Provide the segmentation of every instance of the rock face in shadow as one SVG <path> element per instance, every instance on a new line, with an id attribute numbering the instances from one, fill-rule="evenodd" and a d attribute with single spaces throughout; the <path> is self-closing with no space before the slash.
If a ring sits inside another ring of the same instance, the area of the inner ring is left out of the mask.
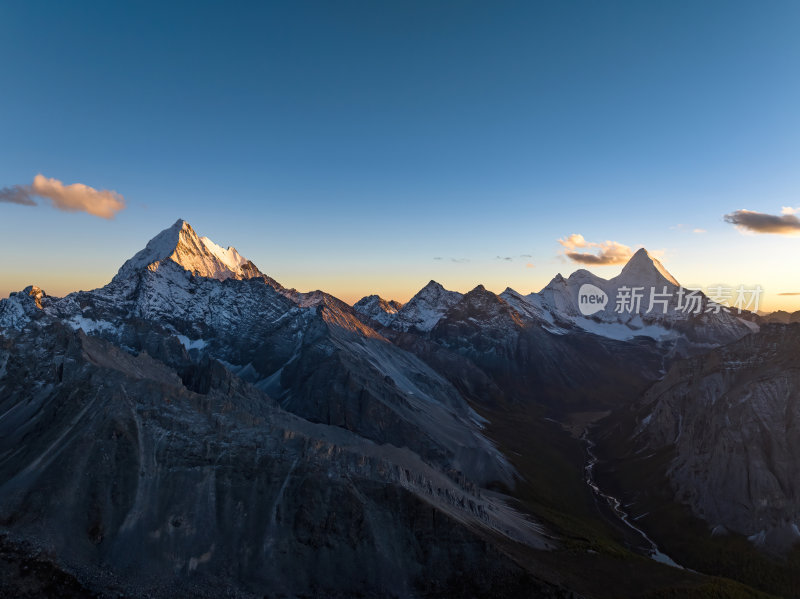
<path id="1" fill-rule="evenodd" d="M 697 515 L 719 531 L 729 530 L 749 536 L 755 543 L 780 550 L 800 541 L 800 354 L 800 325 L 765 325 L 760 332 L 701 356 L 676 363 L 664 378 L 652 387 L 644 397 L 637 439 L 645 451 L 674 447 L 675 457 L 667 471 L 678 500 L 687 503 Z"/>
<path id="2" fill-rule="evenodd" d="M 498 535 L 517 543 L 546 547 L 537 529 L 469 480 L 453 478 L 406 449 L 377 444 L 339 427 L 311 423 L 282 410 L 271 398 L 214 361 L 202 361 L 177 370 L 143 352 L 135 356 L 101 339 L 43 319 L 15 335 L 0 336 L 0 387 L 0 525 L 48 551 L 60 567 L 75 573 L 85 587 L 137 594 L 215 596 L 227 589 L 252 595 L 377 596 L 423 596 L 467 588 L 477 597 L 509 592 L 530 596 L 557 592 L 534 579 L 488 541 Z"/>

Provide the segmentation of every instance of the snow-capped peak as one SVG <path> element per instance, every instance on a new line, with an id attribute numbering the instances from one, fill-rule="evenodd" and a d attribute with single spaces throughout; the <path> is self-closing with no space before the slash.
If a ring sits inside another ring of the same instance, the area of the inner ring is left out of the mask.
<path id="1" fill-rule="evenodd" d="M 392 328 L 403 331 L 414 329 L 424 332 L 430 331 L 441 318 L 446 311 L 463 297 L 461 293 L 447 290 L 440 284 L 432 280 L 424 287 L 398 311 L 391 324 Z"/>
<path id="2" fill-rule="evenodd" d="M 651 255 L 645 248 L 641 248 L 632 256 L 619 275 L 610 281 L 617 284 L 630 281 L 640 285 L 659 285 L 665 283 L 678 287 L 681 285 L 678 282 L 666 269 L 661 262 Z"/>
<path id="3" fill-rule="evenodd" d="M 353 305 L 355 312 L 380 323 L 381 325 L 386 326 L 392 321 L 398 311 L 402 308 L 402 304 L 394 300 L 386 300 L 377 295 L 370 295 L 364 297 Z"/>
<path id="4" fill-rule="evenodd" d="M 251 262 L 244 258 L 232 247 L 224 249 L 206 237 L 200 238 L 189 223 L 179 218 L 171 227 L 162 231 L 148 242 L 146 247 L 125 263 L 117 274 L 116 279 L 145 268 L 155 271 L 165 262 L 172 262 L 195 275 L 220 280 L 231 278 L 244 279 L 263 275 Z"/>

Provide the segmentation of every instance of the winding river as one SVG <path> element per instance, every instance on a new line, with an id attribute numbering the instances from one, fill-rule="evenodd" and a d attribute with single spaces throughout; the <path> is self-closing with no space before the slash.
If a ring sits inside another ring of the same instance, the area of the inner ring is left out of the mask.
<path id="1" fill-rule="evenodd" d="M 617 498 L 602 491 L 595 480 L 594 468 L 599 460 L 594 452 L 595 443 L 588 436 L 588 431 L 584 431 L 581 439 L 586 445 L 587 460 L 584 470 L 584 480 L 598 500 L 604 501 L 620 521 L 639 535 L 647 548 L 647 553 L 650 558 L 661 563 L 680 569 L 685 569 L 666 554 L 660 551 L 656 543 L 642 530 L 632 522 L 630 516 L 623 508 L 621 501 Z"/>

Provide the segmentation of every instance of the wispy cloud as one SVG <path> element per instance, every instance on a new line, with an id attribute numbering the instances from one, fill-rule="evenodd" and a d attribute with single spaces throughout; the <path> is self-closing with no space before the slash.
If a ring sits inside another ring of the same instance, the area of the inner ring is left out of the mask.
<path id="1" fill-rule="evenodd" d="M 114 191 L 106 190 L 98 190 L 80 183 L 65 185 L 59 180 L 46 177 L 38 173 L 31 184 L 27 185 L 15 185 L 0 189 L 0 202 L 10 203 L 29 206 L 37 206 L 36 198 L 48 199 L 54 207 L 60 210 L 71 212 L 82 211 L 101 218 L 110 219 L 126 207 L 123 196 Z"/>
<path id="2" fill-rule="evenodd" d="M 679 223 L 679 224 L 668 227 L 671 229 L 685 232 L 691 230 L 692 233 L 699 234 L 706 233 L 707 230 L 700 228 L 694 228 L 689 225 L 683 223 Z"/>
<path id="3" fill-rule="evenodd" d="M 453 263 L 466 263 L 470 262 L 470 259 L 466 258 L 457 258 L 453 257 L 447 258 L 441 256 L 437 256 L 432 259 L 435 261 L 442 261 L 447 260 Z"/>
<path id="4" fill-rule="evenodd" d="M 573 234 L 568 237 L 557 241 L 566 249 L 565 255 L 574 262 L 589 265 L 612 265 L 626 262 L 633 254 L 631 248 L 615 241 L 606 241 L 601 243 L 589 242 L 580 234 Z"/>
<path id="5" fill-rule="evenodd" d="M 530 262 L 529 262 L 527 263 L 526 263 L 525 267 L 529 269 L 535 268 L 534 264 Z"/>
<path id="6" fill-rule="evenodd" d="M 26 188 L 26 186 L 15 185 L 13 186 L 4 188 L 0 188 L 0 202 L 10 203 L 22 205 L 35 206 L 36 202 L 31 198 L 30 194 Z"/>
<path id="7" fill-rule="evenodd" d="M 513 259 L 512 257 L 508 256 L 499 256 L 499 255 L 495 257 L 495 260 L 504 261 L 512 261 Z"/>
<path id="8" fill-rule="evenodd" d="M 776 294 L 779 296 L 800 296 L 800 292 L 785 292 L 781 293 Z"/>
<path id="9" fill-rule="evenodd" d="M 724 221 L 737 226 L 741 231 L 767 234 L 796 235 L 800 234 L 800 219 L 795 214 L 799 209 L 787 207 L 782 207 L 782 215 L 775 215 L 742 209 L 729 214 L 724 215 Z"/>

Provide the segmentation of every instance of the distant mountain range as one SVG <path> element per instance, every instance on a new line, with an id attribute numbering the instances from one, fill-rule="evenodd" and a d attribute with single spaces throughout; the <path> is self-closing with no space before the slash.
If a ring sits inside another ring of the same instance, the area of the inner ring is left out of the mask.
<path id="1" fill-rule="evenodd" d="M 634 461 L 646 453 L 668 451 L 671 457 L 656 468 L 669 482 L 673 500 L 707 523 L 708 535 L 738 534 L 763 548 L 786 552 L 796 539 L 800 505 L 796 487 L 800 435 L 797 408 L 796 315 L 759 316 L 718 309 L 701 293 L 694 310 L 685 309 L 682 287 L 647 250 L 638 250 L 618 276 L 607 281 L 585 270 L 555 278 L 540 292 L 524 296 L 509 288 L 497 295 L 480 286 L 462 295 L 431 281 L 404 305 L 371 294 L 351 306 L 322 291 L 305 293 L 283 287 L 231 247 L 224 250 L 180 219 L 126 262 L 106 287 L 55 298 L 33 285 L 0 301 L 0 548 L 5 552 L 6 592 L 65 596 L 92 593 L 168 597 L 179 596 L 600 597 L 624 578 L 619 551 L 636 561 L 636 544 L 603 512 L 583 480 L 583 432 L 629 448 Z M 712 579 L 643 560 L 641 592 L 667 592 L 684 584 L 703 589 Z M 57 586 L 20 574 L 34 562 L 56 573 Z M 606 571 L 606 584 L 580 565 L 589 559 Z M 632 289 L 645 290 L 640 302 L 621 302 Z M 613 416 L 588 429 L 585 424 L 609 413 Z M 659 292 L 656 310 L 646 293 Z M 591 313 L 581 304 L 593 295 Z"/>

